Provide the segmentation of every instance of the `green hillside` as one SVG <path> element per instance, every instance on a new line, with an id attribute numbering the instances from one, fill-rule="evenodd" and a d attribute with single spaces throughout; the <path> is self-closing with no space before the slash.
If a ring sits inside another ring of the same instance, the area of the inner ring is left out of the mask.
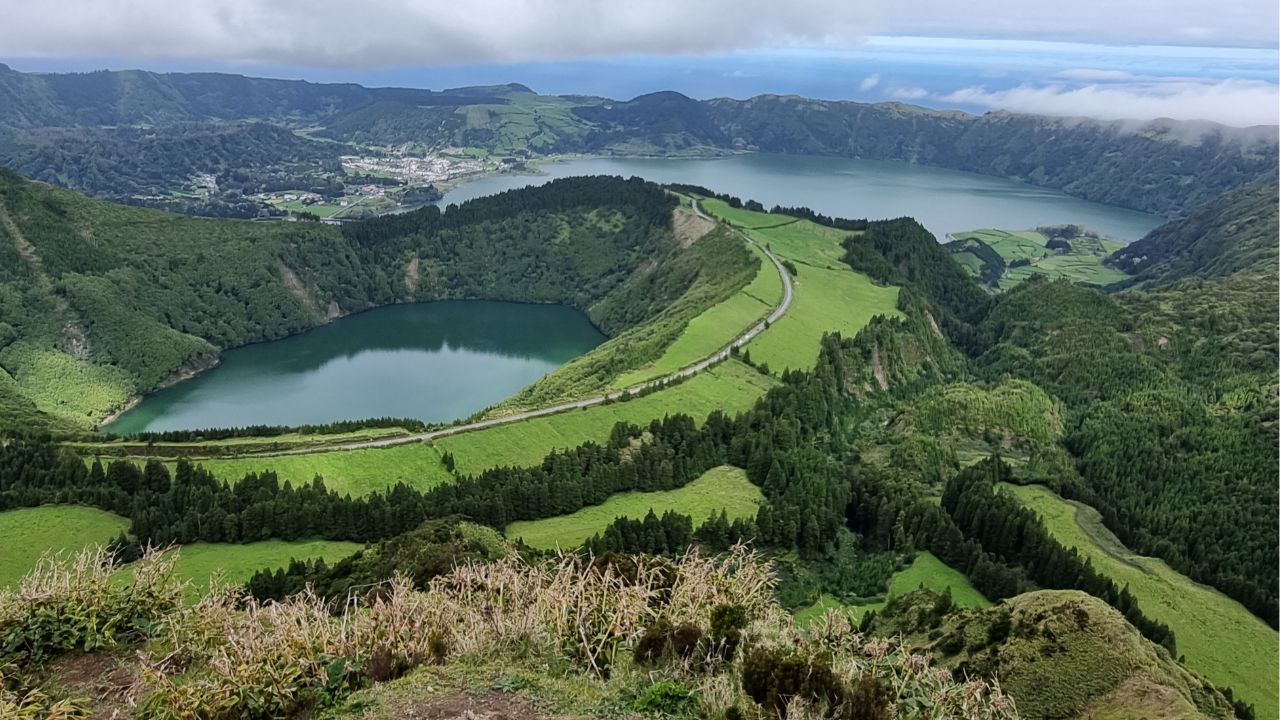
<path id="1" fill-rule="evenodd" d="M 634 492 L 611 496 L 602 504 L 585 508 L 569 515 L 534 521 L 512 523 L 504 530 L 507 537 L 521 540 L 533 547 L 544 549 L 574 549 L 604 529 L 619 516 L 639 521 L 651 512 L 659 516 L 670 510 L 689 515 L 699 522 L 724 510 L 730 519 L 753 518 L 762 500 L 759 489 L 747 480 L 744 472 L 737 468 L 723 466 L 709 470 L 697 479 L 676 490 L 661 492 Z"/>
<path id="2" fill-rule="evenodd" d="M 1083 504 L 1066 501 L 1042 486 L 1007 486 L 1008 491 L 1043 517 L 1051 533 L 1067 545 L 1079 549 L 1099 569 L 1129 587 L 1150 616 L 1168 624 L 1178 637 L 1178 651 L 1188 666 L 1220 686 L 1232 688 L 1236 696 L 1257 706 L 1257 717 L 1270 717 L 1278 712 L 1280 665 L 1276 664 L 1280 646 L 1276 631 L 1231 599 L 1174 571 L 1162 560 L 1133 554 L 1103 525 L 1097 511 Z"/>
<path id="3" fill-rule="evenodd" d="M 108 544 L 128 528 L 128 521 L 121 517 L 95 508 L 79 506 L 44 506 L 0 512 L 0 546 L 6 549 L 0 559 L 0 590 L 15 584 L 34 568 L 41 557 L 47 554 L 59 553 L 70 556 L 86 548 Z"/>
<path id="4" fill-rule="evenodd" d="M 1135 277 L 1128 284 L 1151 287 L 1186 278 L 1220 278 L 1239 273 L 1258 271 L 1274 274 L 1280 252 L 1275 239 L 1280 235 L 1276 210 L 1280 189 L 1273 181 L 1259 183 L 1225 194 L 1194 210 L 1185 220 L 1169 223 L 1156 229 L 1140 240 L 1115 253 L 1109 263 Z"/>
<path id="5" fill-rule="evenodd" d="M 692 318 L 729 297 L 755 276 L 761 262 L 726 232 L 713 233 L 686 251 L 670 229 L 675 201 L 656 186 L 638 180 L 572 179 L 474 201 L 443 214 L 435 208 L 338 229 L 311 223 L 256 223 L 204 220 L 96 202 L 4 173 L 0 173 L 0 284 L 0 397 L 16 411 L 5 424 L 27 416 L 54 430 L 86 430 L 133 397 L 213 364 L 220 350 L 302 331 L 336 316 L 394 302 L 471 298 L 563 303 L 584 310 L 613 339 L 530 389 L 517 403 L 540 404 L 605 387 L 620 374 L 658 357 Z M 408 281 L 406 268 L 418 262 L 428 270 Z"/>

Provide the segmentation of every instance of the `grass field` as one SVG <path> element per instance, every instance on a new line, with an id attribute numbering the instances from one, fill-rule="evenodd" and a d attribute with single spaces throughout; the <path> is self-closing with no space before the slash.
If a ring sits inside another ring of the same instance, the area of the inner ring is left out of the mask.
<path id="1" fill-rule="evenodd" d="M 991 602 L 975 589 L 964 574 L 948 566 L 928 551 L 918 554 L 910 565 L 894 575 L 890 582 L 886 599 L 906 594 L 922 587 L 941 593 L 949 587 L 956 606 L 970 608 L 983 608 L 991 606 Z M 829 609 L 844 609 L 857 621 L 869 611 L 879 611 L 884 607 L 885 601 L 847 605 L 830 596 L 823 596 L 814 604 L 795 613 L 796 623 L 802 627 L 806 626 Z"/>
<path id="2" fill-rule="evenodd" d="M 1046 249 L 1048 238 L 1038 231 L 1011 231 L 995 229 L 982 229 L 952 234 L 952 257 L 975 278 L 982 277 L 983 261 L 977 253 L 964 249 L 980 243 L 992 249 L 1007 263 L 1028 260 L 1030 264 L 1017 267 L 1006 267 L 998 281 L 998 289 L 1006 291 L 1036 274 L 1042 274 L 1052 278 L 1064 278 L 1073 282 L 1102 286 L 1124 280 L 1128 275 L 1102 263 L 1106 256 L 1123 246 L 1123 243 L 1096 237 L 1082 236 L 1069 240 L 1072 249 L 1066 253 Z"/>
<path id="3" fill-rule="evenodd" d="M 572 514 L 540 520 L 511 523 L 504 532 L 511 539 L 521 538 L 531 546 L 544 549 L 575 549 L 593 535 L 602 531 L 618 517 L 641 519 L 652 509 L 658 516 L 671 509 L 690 516 L 697 524 L 723 509 L 731 519 L 754 516 L 763 498 L 761 491 L 747 480 L 744 470 L 730 466 L 722 466 L 712 469 L 682 488 L 660 492 L 630 492 L 613 495 L 602 504 L 585 508 Z"/>
<path id="4" fill-rule="evenodd" d="M 1040 514 L 1055 539 L 1080 551 L 1100 571 L 1121 585 L 1128 585 L 1145 615 L 1169 626 L 1175 634 L 1179 655 L 1185 655 L 1187 665 L 1218 685 L 1231 687 L 1236 696 L 1256 705 L 1257 718 L 1276 718 L 1280 710 L 1277 706 L 1280 636 L 1237 602 L 1172 570 L 1163 560 L 1132 554 L 1104 525 L 1095 509 L 1065 500 L 1043 486 L 1004 486 L 1022 502 Z"/>
<path id="5" fill-rule="evenodd" d="M 701 422 L 713 410 L 720 409 L 731 414 L 746 410 L 778 381 L 734 360 L 721 363 L 676 386 L 625 402 L 598 406 L 447 437 L 434 442 L 441 450 L 451 452 L 455 458 L 457 471 L 462 474 L 470 474 L 497 466 L 526 466 L 540 462 L 552 449 L 574 447 L 588 440 L 599 442 L 606 441 L 615 423 L 623 421 L 641 424 L 669 414 L 685 413 Z"/>
<path id="6" fill-rule="evenodd" d="M 417 443 L 383 448 L 309 453 L 274 457 L 218 458 L 196 460 L 220 479 L 234 482 L 250 472 L 275 471 L 282 482 L 287 480 L 295 485 L 309 483 L 317 476 L 322 477 L 328 489 L 358 497 L 402 483 L 423 491 L 454 479 L 443 466 L 439 451 L 430 445 Z"/>
<path id="7" fill-rule="evenodd" d="M 878 286 L 864 275 L 854 272 L 840 260 L 844 252 L 839 242 L 850 232 L 836 230 L 804 220 L 789 220 L 785 217 L 731 208 L 721 201 L 707 200 L 701 203 L 708 212 L 738 226 L 783 260 L 789 260 L 797 266 L 798 274 L 793 277 L 794 295 L 791 308 L 781 319 L 746 346 L 754 362 L 767 364 L 772 371 L 779 372 L 787 368 L 810 370 L 816 361 L 821 337 L 825 332 L 837 331 L 851 337 L 876 315 L 897 316 L 898 288 Z"/>
<path id="8" fill-rule="evenodd" d="M 0 554 L 0 588 L 16 583 L 32 569 L 41 556 L 47 552 L 74 552 L 89 546 L 107 543 L 129 528 L 129 521 L 117 515 L 93 508 L 78 506 L 44 506 L 0 512 L 0 547 L 5 548 Z"/>
<path id="9" fill-rule="evenodd" d="M 346 557 L 364 546 L 356 543 L 332 541 L 290 541 L 271 540 L 239 545 L 229 544 L 197 543 L 181 547 L 175 571 L 180 578 L 191 581 L 186 594 L 193 599 L 207 589 L 210 581 L 216 575 L 231 584 L 244 584 L 259 569 L 286 567 L 291 559 L 307 559 L 324 558 L 329 564 Z"/>
<path id="10" fill-rule="evenodd" d="M 664 352 L 656 361 L 647 366 L 622 375 L 612 384 L 613 388 L 620 389 L 676 371 L 716 352 L 768 314 L 781 300 L 782 284 L 775 268 L 759 249 L 752 249 L 761 262 L 759 271 L 754 279 L 733 296 L 691 320 L 682 334 Z"/>

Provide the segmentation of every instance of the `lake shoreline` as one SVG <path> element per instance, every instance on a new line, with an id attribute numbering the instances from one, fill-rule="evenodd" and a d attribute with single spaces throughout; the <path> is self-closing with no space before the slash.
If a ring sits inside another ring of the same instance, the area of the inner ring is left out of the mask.
<path id="1" fill-rule="evenodd" d="M 220 349 L 212 361 L 192 367 L 183 367 L 171 374 L 161 385 L 144 393 L 132 395 L 121 405 L 102 417 L 94 431 L 98 436 L 124 438 L 140 432 L 164 432 L 148 428 L 124 432 L 113 432 L 109 426 L 146 401 L 163 392 L 182 385 L 188 381 L 203 378 L 211 371 L 222 366 L 226 353 L 267 346 L 280 342 L 299 339 L 332 326 L 342 320 L 353 319 L 380 311 L 418 306 L 446 307 L 467 304 L 485 304 L 487 310 L 503 318 L 511 314 L 501 306 L 516 308 L 560 308 L 573 314 L 576 322 L 580 321 L 598 339 L 592 340 L 592 344 L 568 358 L 557 362 L 540 375 L 534 377 L 500 398 L 496 398 L 475 409 L 444 420 L 429 420 L 410 414 L 403 417 L 414 417 L 428 424 L 446 424 L 463 420 L 517 394 L 524 387 L 578 357 L 585 355 L 610 338 L 585 311 L 564 303 L 485 298 L 447 298 L 430 300 L 400 301 L 363 308 L 333 317 L 326 317 L 314 325 L 280 336 Z M 335 418 L 294 422 L 213 423 L 185 429 L 194 430 L 231 427 L 236 428 L 262 424 L 294 427 L 299 425 L 387 417 L 388 413 L 376 412 L 359 418 Z M 465 352 L 466 345 L 451 346 L 448 341 L 442 340 L 441 347 Z"/>

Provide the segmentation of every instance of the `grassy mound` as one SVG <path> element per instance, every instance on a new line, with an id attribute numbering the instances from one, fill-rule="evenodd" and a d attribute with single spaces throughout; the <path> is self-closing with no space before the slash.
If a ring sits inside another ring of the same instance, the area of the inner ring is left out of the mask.
<path id="1" fill-rule="evenodd" d="M 708 471 L 694 481 L 676 490 L 657 492 L 632 492 L 613 495 L 603 504 L 582 509 L 572 514 L 540 520 L 516 522 L 508 525 L 504 533 L 510 538 L 519 538 L 532 547 L 546 549 L 559 548 L 569 550 L 579 546 L 593 535 L 601 532 L 618 517 L 641 519 L 650 511 L 660 516 L 666 511 L 673 510 L 690 516 L 697 523 L 722 510 L 726 511 L 730 520 L 743 517 L 753 518 L 763 499 L 761 490 L 747 480 L 745 471 L 735 467 L 721 466 Z"/>
<path id="2" fill-rule="evenodd" d="M 1131 553 L 1104 525 L 1095 509 L 1065 500 L 1043 486 L 1009 486 L 1005 489 L 1041 516 L 1053 537 L 1067 546 L 1076 548 L 1101 572 L 1129 589 L 1148 616 L 1169 626 L 1176 635 L 1178 650 L 1189 667 L 1221 686 L 1232 688 L 1235 696 L 1255 705 L 1258 718 L 1277 716 L 1280 639 L 1273 630 L 1237 602 L 1210 587 L 1192 581 L 1160 560 Z"/>
<path id="3" fill-rule="evenodd" d="M 903 634 L 909 644 L 932 652 L 946 668 L 1000 679 L 1000 685 L 1016 699 L 1021 715 L 1034 718 L 1060 717 L 1231 718 L 1234 712 L 1224 697 L 1200 677 L 1180 666 L 1166 651 L 1144 639 L 1118 612 L 1095 597 L 1076 591 L 1041 591 L 1023 594 L 989 609 L 938 611 L 938 595 L 923 590 L 890 602 L 875 622 L 875 634 Z"/>

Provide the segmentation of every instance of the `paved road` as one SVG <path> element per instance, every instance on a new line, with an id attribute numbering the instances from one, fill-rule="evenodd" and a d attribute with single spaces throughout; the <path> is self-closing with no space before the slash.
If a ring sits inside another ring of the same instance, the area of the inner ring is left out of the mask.
<path id="1" fill-rule="evenodd" d="M 788 310 L 793 300 L 793 288 L 790 274 L 768 248 L 761 245 L 742 232 L 735 229 L 736 233 L 747 243 L 760 249 L 772 263 L 779 275 L 783 285 L 783 298 L 766 319 L 747 329 L 730 343 L 711 355 L 660 378 L 603 395 L 500 417 L 418 433 L 403 435 L 387 438 L 263 453 L 246 453 L 235 457 L 266 457 L 385 447 L 420 442 L 592 406 L 636 394 L 664 383 L 692 376 L 730 357 L 732 348 L 741 347 L 783 316 Z M 692 209 L 700 218 L 715 221 L 701 210 L 697 201 L 692 200 Z"/>

